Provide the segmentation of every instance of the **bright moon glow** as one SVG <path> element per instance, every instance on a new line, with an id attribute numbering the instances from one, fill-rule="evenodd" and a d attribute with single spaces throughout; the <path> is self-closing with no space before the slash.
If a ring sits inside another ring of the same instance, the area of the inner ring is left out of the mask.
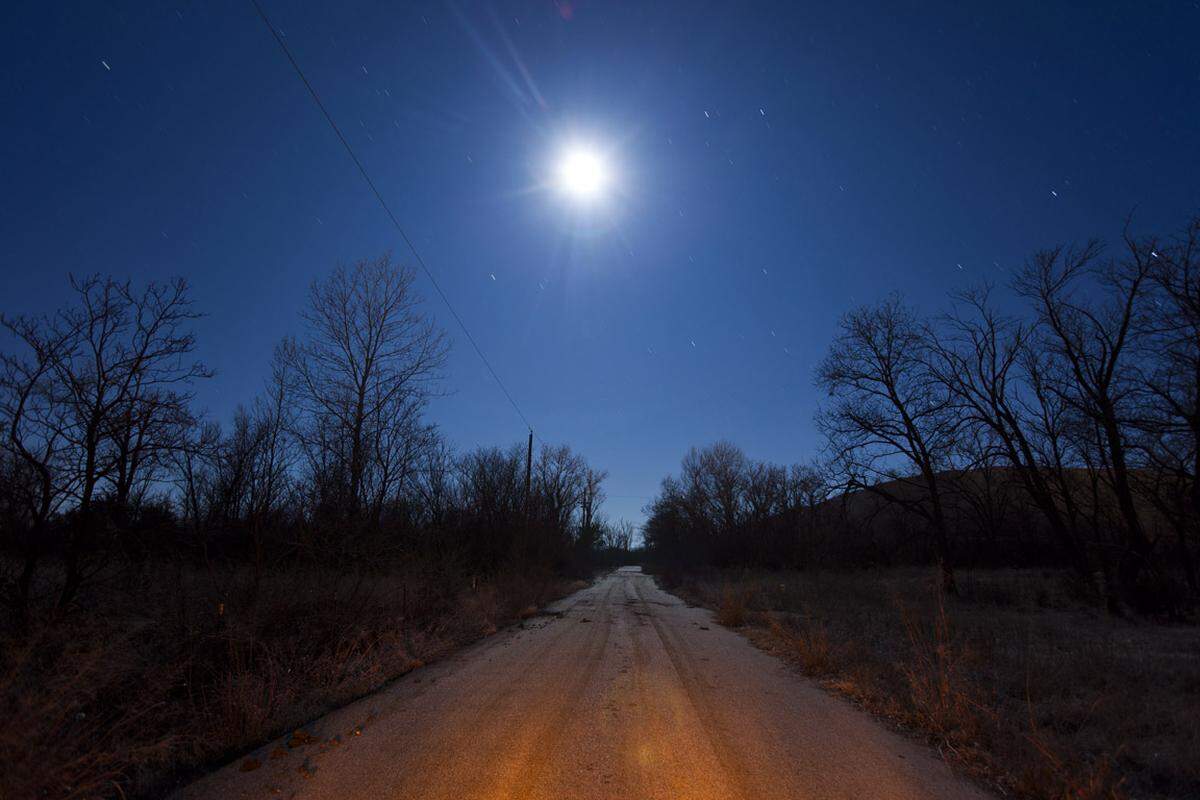
<path id="1" fill-rule="evenodd" d="M 557 172 L 559 186 L 562 191 L 580 200 L 586 200 L 598 197 L 604 190 L 609 182 L 609 174 L 603 159 L 595 151 L 580 147 L 576 147 L 568 150 L 562 155 Z"/>

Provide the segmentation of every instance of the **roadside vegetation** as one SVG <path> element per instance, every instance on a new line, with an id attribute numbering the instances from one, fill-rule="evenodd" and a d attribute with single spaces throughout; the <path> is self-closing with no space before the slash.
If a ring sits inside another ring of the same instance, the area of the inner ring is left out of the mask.
<path id="1" fill-rule="evenodd" d="M 753 461 L 729 441 L 691 450 L 648 507 L 644 544 L 668 585 L 715 609 L 723 624 L 748 627 L 755 638 L 866 707 L 928 735 L 946 755 L 1009 792 L 1036 798 L 1182 797 L 1200 795 L 1200 634 L 1196 626 L 1200 587 L 1196 564 L 1200 519 L 1200 273 L 1200 218 L 1171 238 L 1125 236 L 1111 251 L 1096 243 L 1037 252 L 1016 273 L 1007 296 L 987 286 L 953 296 L 947 312 L 925 317 L 896 297 L 847 313 L 815 378 L 829 398 L 816 415 L 826 446 L 813 463 L 788 466 Z"/>
<path id="2" fill-rule="evenodd" d="M 1054 570 L 965 570 L 960 575 L 960 596 L 946 596 L 926 569 L 894 568 L 859 571 L 791 571 L 733 570 L 663 574 L 665 585 L 690 601 L 713 609 L 722 624 L 741 628 L 755 643 L 787 660 L 828 689 L 928 740 L 940 756 L 1008 796 L 1036 798 L 1184 798 L 1200 794 L 1200 727 L 1195 710 L 1200 704 L 1200 629 L 1190 625 L 1163 625 L 1113 617 L 1079 596 L 1068 575 Z"/>
<path id="3" fill-rule="evenodd" d="M 580 585 L 597 557 L 629 541 L 599 516 L 604 475 L 567 446 L 542 445 L 528 464 L 525 443 L 456 452 L 423 416 L 439 389 L 446 342 L 419 310 L 412 272 L 384 258 L 341 268 L 312 287 L 301 337 L 279 344 L 264 389 L 222 426 L 197 411 L 191 393 L 212 371 L 194 360 L 193 311 L 184 281 L 138 287 L 101 276 L 74 280 L 75 302 L 48 317 L 3 317 L 6 350 L 0 365 L 0 754 L 0 798 L 159 797 L 189 773 L 224 761 L 515 620 Z"/>

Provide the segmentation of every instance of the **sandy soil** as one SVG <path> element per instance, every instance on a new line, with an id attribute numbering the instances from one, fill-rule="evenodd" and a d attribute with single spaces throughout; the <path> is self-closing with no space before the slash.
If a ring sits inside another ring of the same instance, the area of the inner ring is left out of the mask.
<path id="1" fill-rule="evenodd" d="M 305 729 L 310 736 L 277 741 L 180 791 L 180 800 L 231 798 L 523 798 L 670 798 L 823 798 L 987 798 L 985 793 L 957 776 L 928 749 L 884 728 L 874 719 L 826 693 L 737 634 L 718 626 L 705 609 L 688 607 L 635 568 L 625 568 L 556 604 L 521 628 L 504 631 L 437 664 L 417 670 L 381 692 L 332 713 Z"/>

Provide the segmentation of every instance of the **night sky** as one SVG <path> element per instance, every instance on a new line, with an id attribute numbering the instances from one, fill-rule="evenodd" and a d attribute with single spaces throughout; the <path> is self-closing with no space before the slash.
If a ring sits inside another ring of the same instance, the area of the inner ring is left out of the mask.
<path id="1" fill-rule="evenodd" d="M 816 453 L 814 372 L 842 312 L 897 290 L 926 312 L 943 308 L 947 291 L 985 278 L 999 282 L 1034 249 L 1092 235 L 1114 240 L 1131 210 L 1137 230 L 1171 231 L 1200 208 L 1200 5 L 1189 3 L 977 3 L 430 3 L 261 1 L 459 312 L 541 437 L 570 444 L 610 473 L 608 514 L 640 521 L 640 507 L 689 447 L 729 437 L 755 458 L 804 462 Z M 388 251 L 408 262 L 410 255 L 249 2 L 4 3 L 0 193 L 0 309 L 7 313 L 51 311 L 66 299 L 67 274 L 108 273 L 141 281 L 185 275 L 194 287 L 201 357 L 219 374 L 198 388 L 198 402 L 220 421 L 261 389 L 274 343 L 297 331 L 308 284 L 336 265 Z M 433 403 L 430 416 L 458 446 L 512 443 L 525 428 L 424 278 L 427 310 L 446 328 L 453 344 L 445 386 L 452 394 Z M 615 175 L 604 198 L 580 205 L 546 184 L 562 147 L 580 140 L 605 154 Z"/>

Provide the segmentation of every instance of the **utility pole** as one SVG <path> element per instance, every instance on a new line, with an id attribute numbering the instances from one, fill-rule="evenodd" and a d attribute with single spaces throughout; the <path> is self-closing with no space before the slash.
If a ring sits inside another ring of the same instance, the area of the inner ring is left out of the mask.
<path id="1" fill-rule="evenodd" d="M 532 453 L 533 449 L 533 432 L 531 427 L 528 437 L 526 470 L 525 475 L 525 502 L 524 500 L 526 522 L 528 523 L 530 502 L 531 480 Z"/>

